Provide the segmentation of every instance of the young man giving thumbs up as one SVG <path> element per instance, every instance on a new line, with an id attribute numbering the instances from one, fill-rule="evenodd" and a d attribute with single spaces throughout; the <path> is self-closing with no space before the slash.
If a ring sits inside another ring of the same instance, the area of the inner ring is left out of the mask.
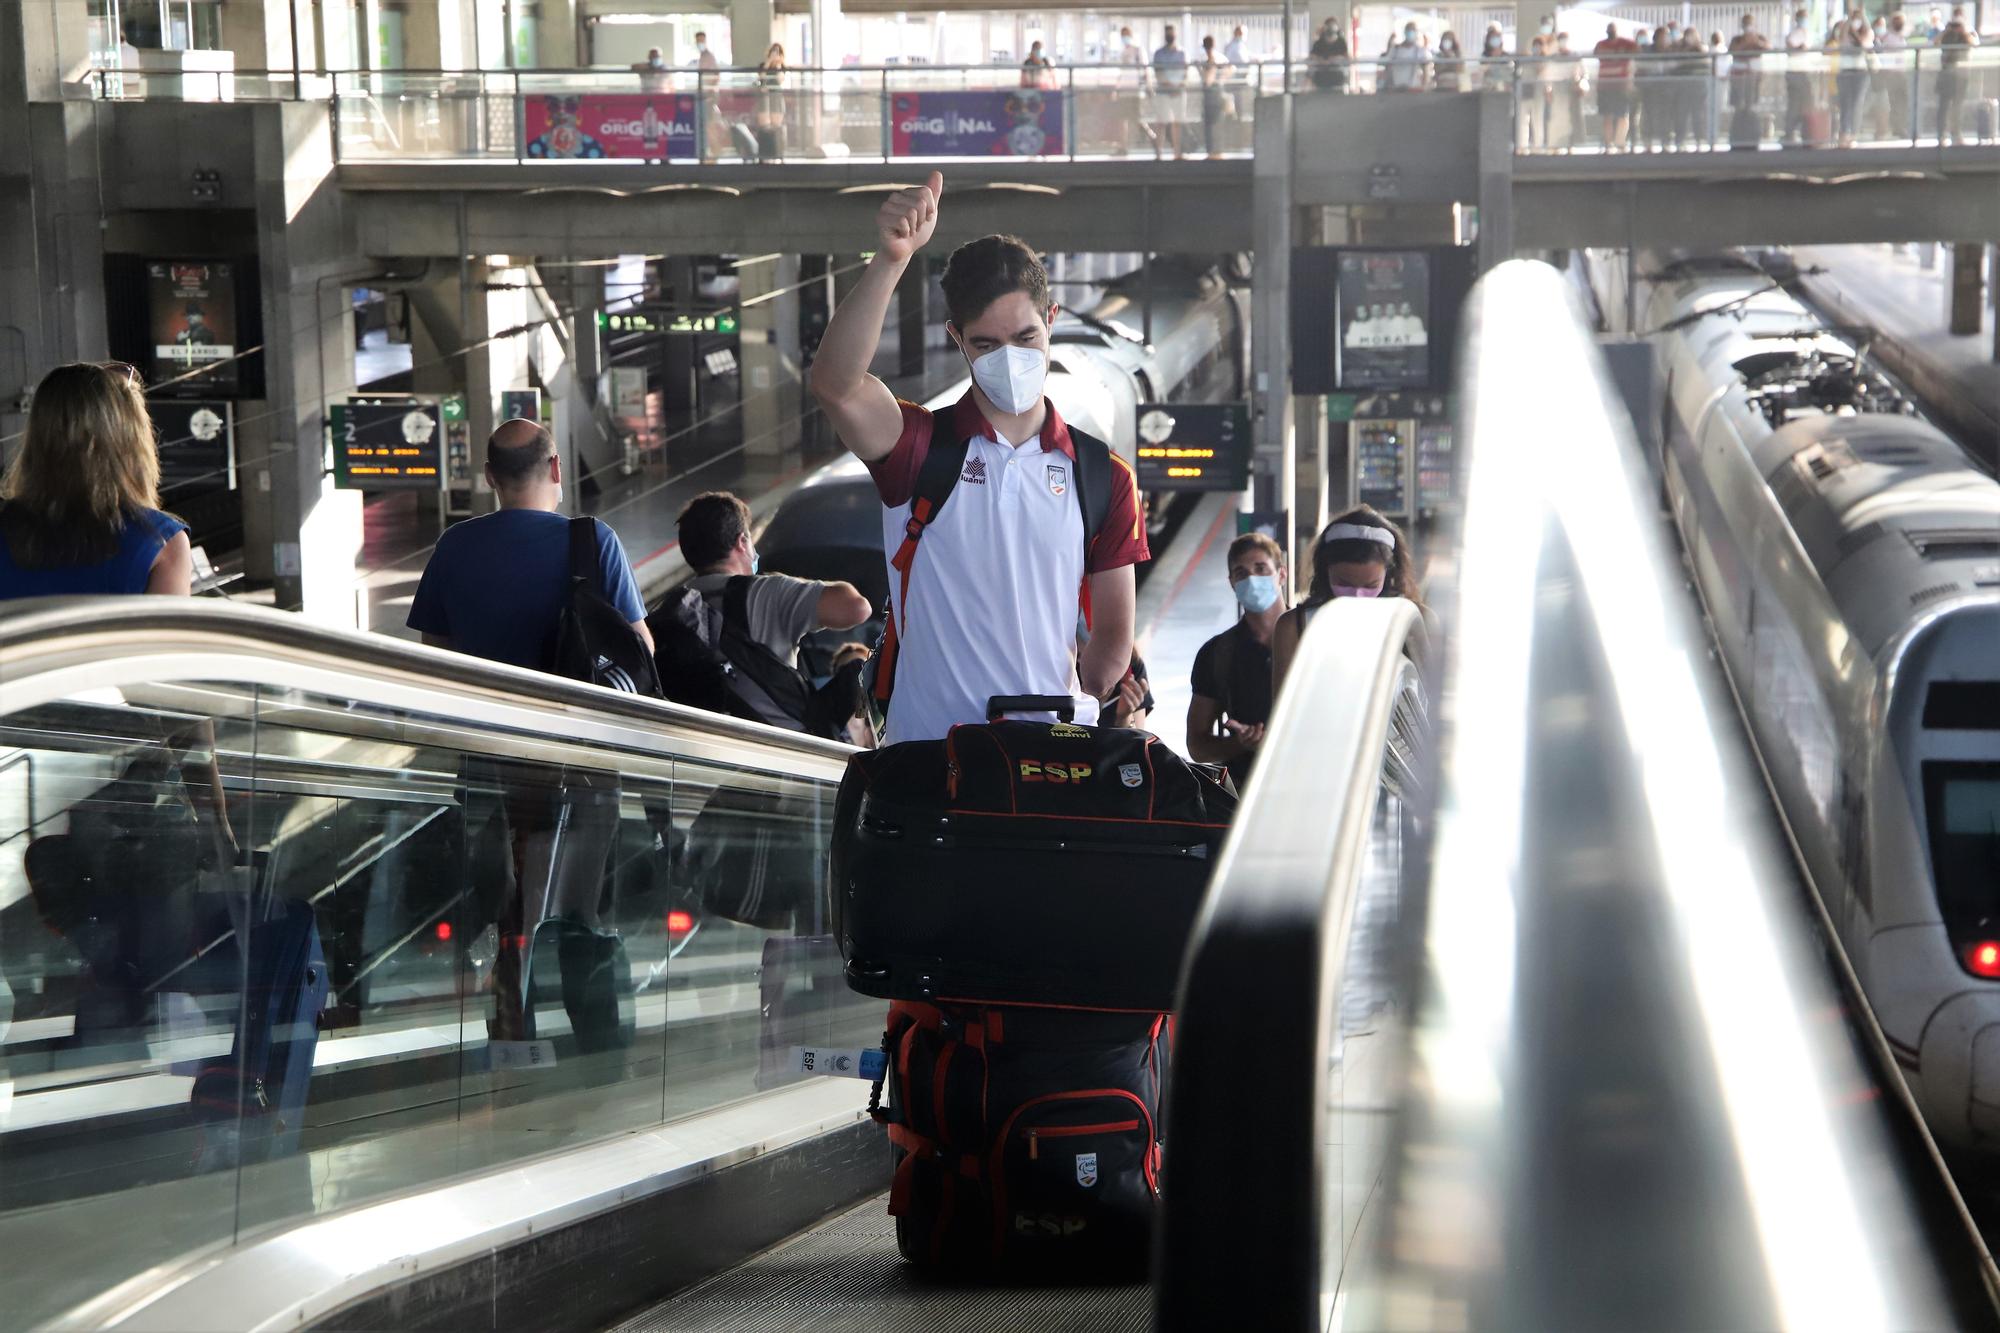
<path id="1" fill-rule="evenodd" d="M 892 293 L 910 261 L 934 236 L 944 185 L 937 171 L 924 186 L 893 193 L 877 213 L 878 251 L 826 330 L 812 369 L 811 389 L 850 451 L 868 466 L 881 498 L 892 602 L 882 670 L 894 673 L 886 739 L 896 742 L 942 738 L 954 724 L 985 722 L 989 698 L 1004 695 L 1075 695 L 1077 722 L 1091 723 L 1130 665 L 1134 614 L 1134 564 L 1149 558 L 1132 469 L 1101 442 L 1068 428 L 1044 395 L 1054 311 L 1046 272 L 1033 251 L 1012 235 L 985 235 L 952 252 L 942 276 L 950 339 L 969 364 L 973 385 L 951 410 L 935 414 L 898 398 L 869 371 Z M 1078 651 L 1078 611 L 1087 611 L 1092 633 Z"/>

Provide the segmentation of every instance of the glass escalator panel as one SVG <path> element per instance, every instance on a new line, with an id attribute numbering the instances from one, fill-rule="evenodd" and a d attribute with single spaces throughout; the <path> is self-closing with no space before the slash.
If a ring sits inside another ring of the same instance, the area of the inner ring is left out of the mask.
<path id="1" fill-rule="evenodd" d="M 58 1316 L 146 1269 L 298 1219 L 709 1110 L 795 1079 L 795 1045 L 869 1046 L 880 1036 L 881 1008 L 846 991 L 828 929 L 826 850 L 836 764 L 746 744 L 742 768 L 716 759 L 716 745 L 677 747 L 671 731 L 565 718 L 539 730 L 468 720 L 441 690 L 397 706 L 263 681 L 196 679 L 100 686 L 0 716 L 0 1244 L 12 1258 L 0 1276 L 0 1308 L 27 1325 Z"/>

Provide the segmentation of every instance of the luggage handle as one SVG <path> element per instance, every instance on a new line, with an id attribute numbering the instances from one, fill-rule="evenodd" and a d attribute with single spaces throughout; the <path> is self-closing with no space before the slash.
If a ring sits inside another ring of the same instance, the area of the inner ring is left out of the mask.
<path id="1" fill-rule="evenodd" d="M 1075 714 L 1075 700 L 1070 696 L 1032 695 L 996 695 L 989 699 L 987 713 L 988 721 L 999 721 L 1006 713 L 1023 712 L 1053 712 L 1063 723 L 1073 722 Z"/>

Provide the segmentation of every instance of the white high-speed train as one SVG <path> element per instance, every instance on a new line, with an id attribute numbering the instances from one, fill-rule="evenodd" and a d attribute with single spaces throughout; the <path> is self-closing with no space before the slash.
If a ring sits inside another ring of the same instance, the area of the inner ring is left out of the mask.
<path id="1" fill-rule="evenodd" d="M 1592 279 L 1605 310 L 1632 310 L 1654 344 L 1661 402 L 1663 484 L 1733 684 L 1790 832 L 1937 1141 L 1957 1154 L 2000 1155 L 2000 486 L 1924 418 L 1857 347 L 1744 258 L 1666 259 L 1640 256 L 1629 307 L 1622 264 L 1593 266 Z"/>

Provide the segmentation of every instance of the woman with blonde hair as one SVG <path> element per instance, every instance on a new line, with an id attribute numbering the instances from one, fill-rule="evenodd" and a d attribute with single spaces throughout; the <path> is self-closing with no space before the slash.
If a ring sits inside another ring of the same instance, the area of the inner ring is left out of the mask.
<path id="1" fill-rule="evenodd" d="M 158 509 L 159 466 L 155 436 L 136 371 L 129 366 L 74 363 L 51 369 L 35 390 L 21 449 L 0 485 L 0 600 L 59 595 L 190 594 L 193 562 L 185 523 Z"/>

